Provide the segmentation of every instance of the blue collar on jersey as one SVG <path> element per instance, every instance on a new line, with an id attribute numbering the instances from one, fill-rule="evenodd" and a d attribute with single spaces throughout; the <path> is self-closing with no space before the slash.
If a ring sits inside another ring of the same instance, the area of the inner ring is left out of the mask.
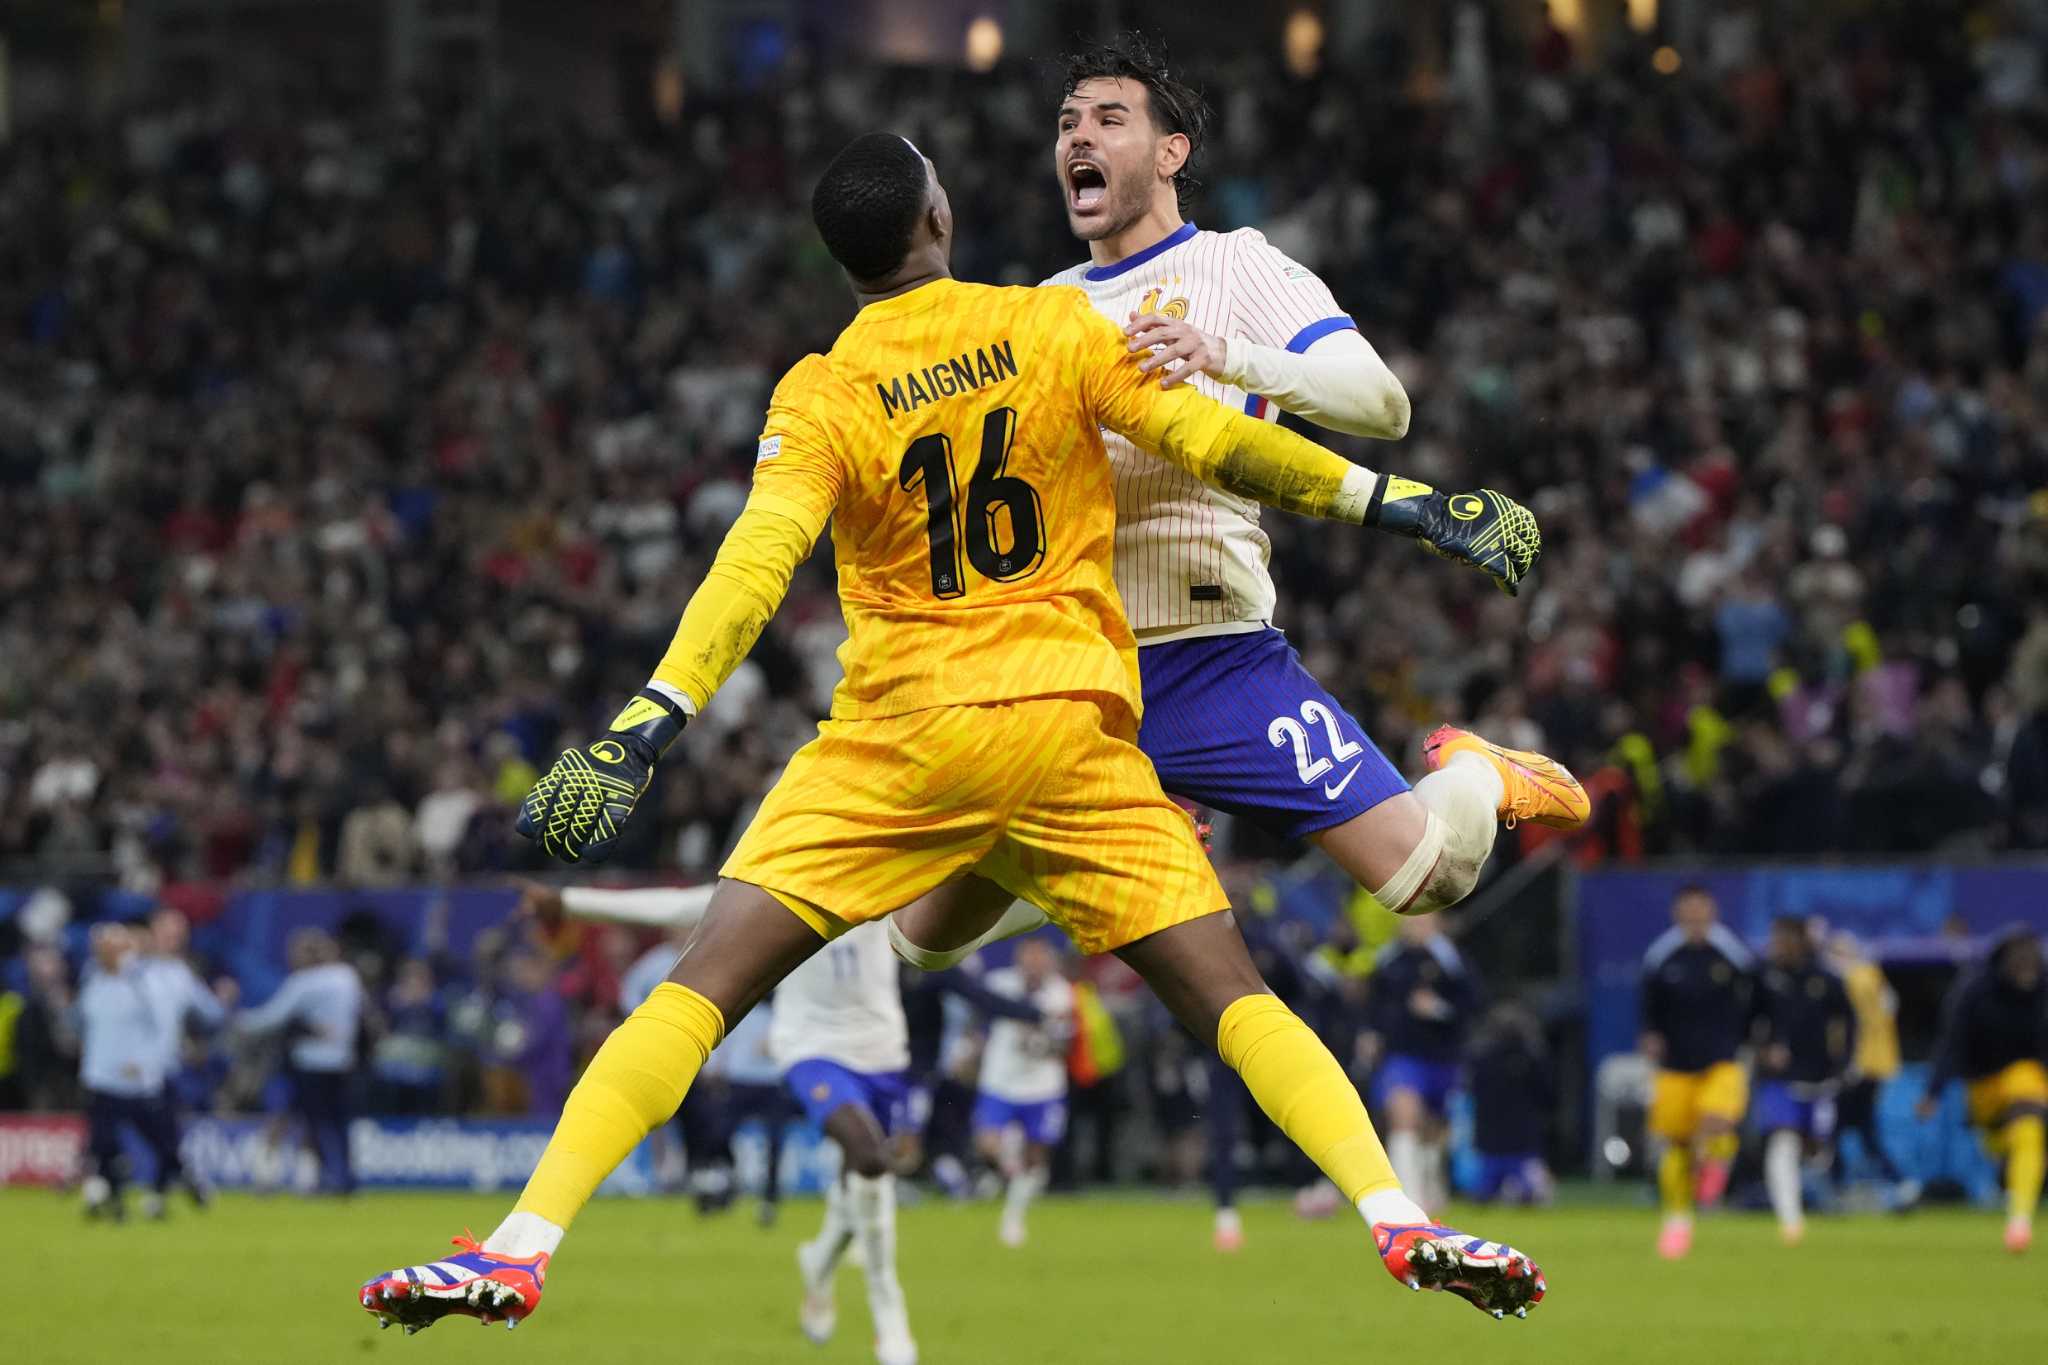
<path id="1" fill-rule="evenodd" d="M 1142 265 L 1169 249 L 1190 239 L 1198 230 L 1194 222 L 1185 222 L 1172 233 L 1150 246 L 1110 265 L 1089 267 L 1084 273 L 1084 278 L 1092 283 L 1114 278 Z"/>

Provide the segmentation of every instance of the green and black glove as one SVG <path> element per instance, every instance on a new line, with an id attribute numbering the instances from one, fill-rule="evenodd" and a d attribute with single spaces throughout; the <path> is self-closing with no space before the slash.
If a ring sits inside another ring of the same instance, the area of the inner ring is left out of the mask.
<path id="1" fill-rule="evenodd" d="M 684 729 L 689 716 L 673 699 L 653 688 L 643 688 L 613 721 L 605 735 L 584 747 L 565 750 L 527 795 L 514 826 L 517 833 L 538 843 L 549 856 L 571 863 L 606 856 L 618 839 L 639 798 L 651 780 L 654 764 Z"/>
<path id="2" fill-rule="evenodd" d="M 1541 533 L 1533 513 L 1510 497 L 1491 489 L 1446 494 L 1420 482 L 1383 473 L 1377 478 L 1363 524 L 1415 539 L 1437 554 L 1479 568 L 1512 597 L 1541 554 Z"/>

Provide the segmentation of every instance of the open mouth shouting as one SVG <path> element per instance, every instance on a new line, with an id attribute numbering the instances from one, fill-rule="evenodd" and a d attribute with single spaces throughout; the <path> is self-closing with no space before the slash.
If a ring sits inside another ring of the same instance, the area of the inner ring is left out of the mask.
<path id="1" fill-rule="evenodd" d="M 1076 218 L 1088 218 L 1100 214 L 1105 206 L 1107 191 L 1107 170 L 1099 163 L 1087 157 L 1074 157 L 1065 167 L 1070 211 Z"/>

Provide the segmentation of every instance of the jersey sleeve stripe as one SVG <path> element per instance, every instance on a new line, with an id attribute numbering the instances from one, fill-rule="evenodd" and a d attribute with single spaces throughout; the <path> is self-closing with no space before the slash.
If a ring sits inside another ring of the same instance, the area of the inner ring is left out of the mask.
<path id="1" fill-rule="evenodd" d="M 1312 323 L 1298 331 L 1288 342 L 1285 349 L 1290 352 L 1299 354 L 1305 352 L 1318 341 L 1331 334 L 1346 330 L 1356 330 L 1356 324 L 1353 318 L 1345 314 L 1337 314 Z"/>

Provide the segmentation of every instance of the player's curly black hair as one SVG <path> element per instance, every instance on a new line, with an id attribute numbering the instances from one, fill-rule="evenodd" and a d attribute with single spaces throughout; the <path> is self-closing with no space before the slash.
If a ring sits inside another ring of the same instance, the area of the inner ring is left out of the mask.
<path id="1" fill-rule="evenodd" d="M 1191 152 L 1173 180 L 1184 208 L 1190 192 L 1201 183 L 1192 174 L 1212 113 L 1201 91 L 1174 76 L 1166 52 L 1140 32 L 1130 31 L 1108 41 L 1089 44 L 1061 58 L 1062 82 L 1060 98 L 1063 103 L 1081 83 L 1094 79 L 1129 79 L 1147 88 L 1150 117 L 1155 127 L 1166 134 L 1180 133 L 1188 138 Z"/>
<path id="2" fill-rule="evenodd" d="M 881 280 L 896 271 L 908 253 L 918 218 L 926 207 L 928 175 L 923 155 L 900 135 L 877 131 L 855 138 L 832 159 L 814 189 L 811 206 L 813 222 L 830 255 L 857 281 Z"/>

